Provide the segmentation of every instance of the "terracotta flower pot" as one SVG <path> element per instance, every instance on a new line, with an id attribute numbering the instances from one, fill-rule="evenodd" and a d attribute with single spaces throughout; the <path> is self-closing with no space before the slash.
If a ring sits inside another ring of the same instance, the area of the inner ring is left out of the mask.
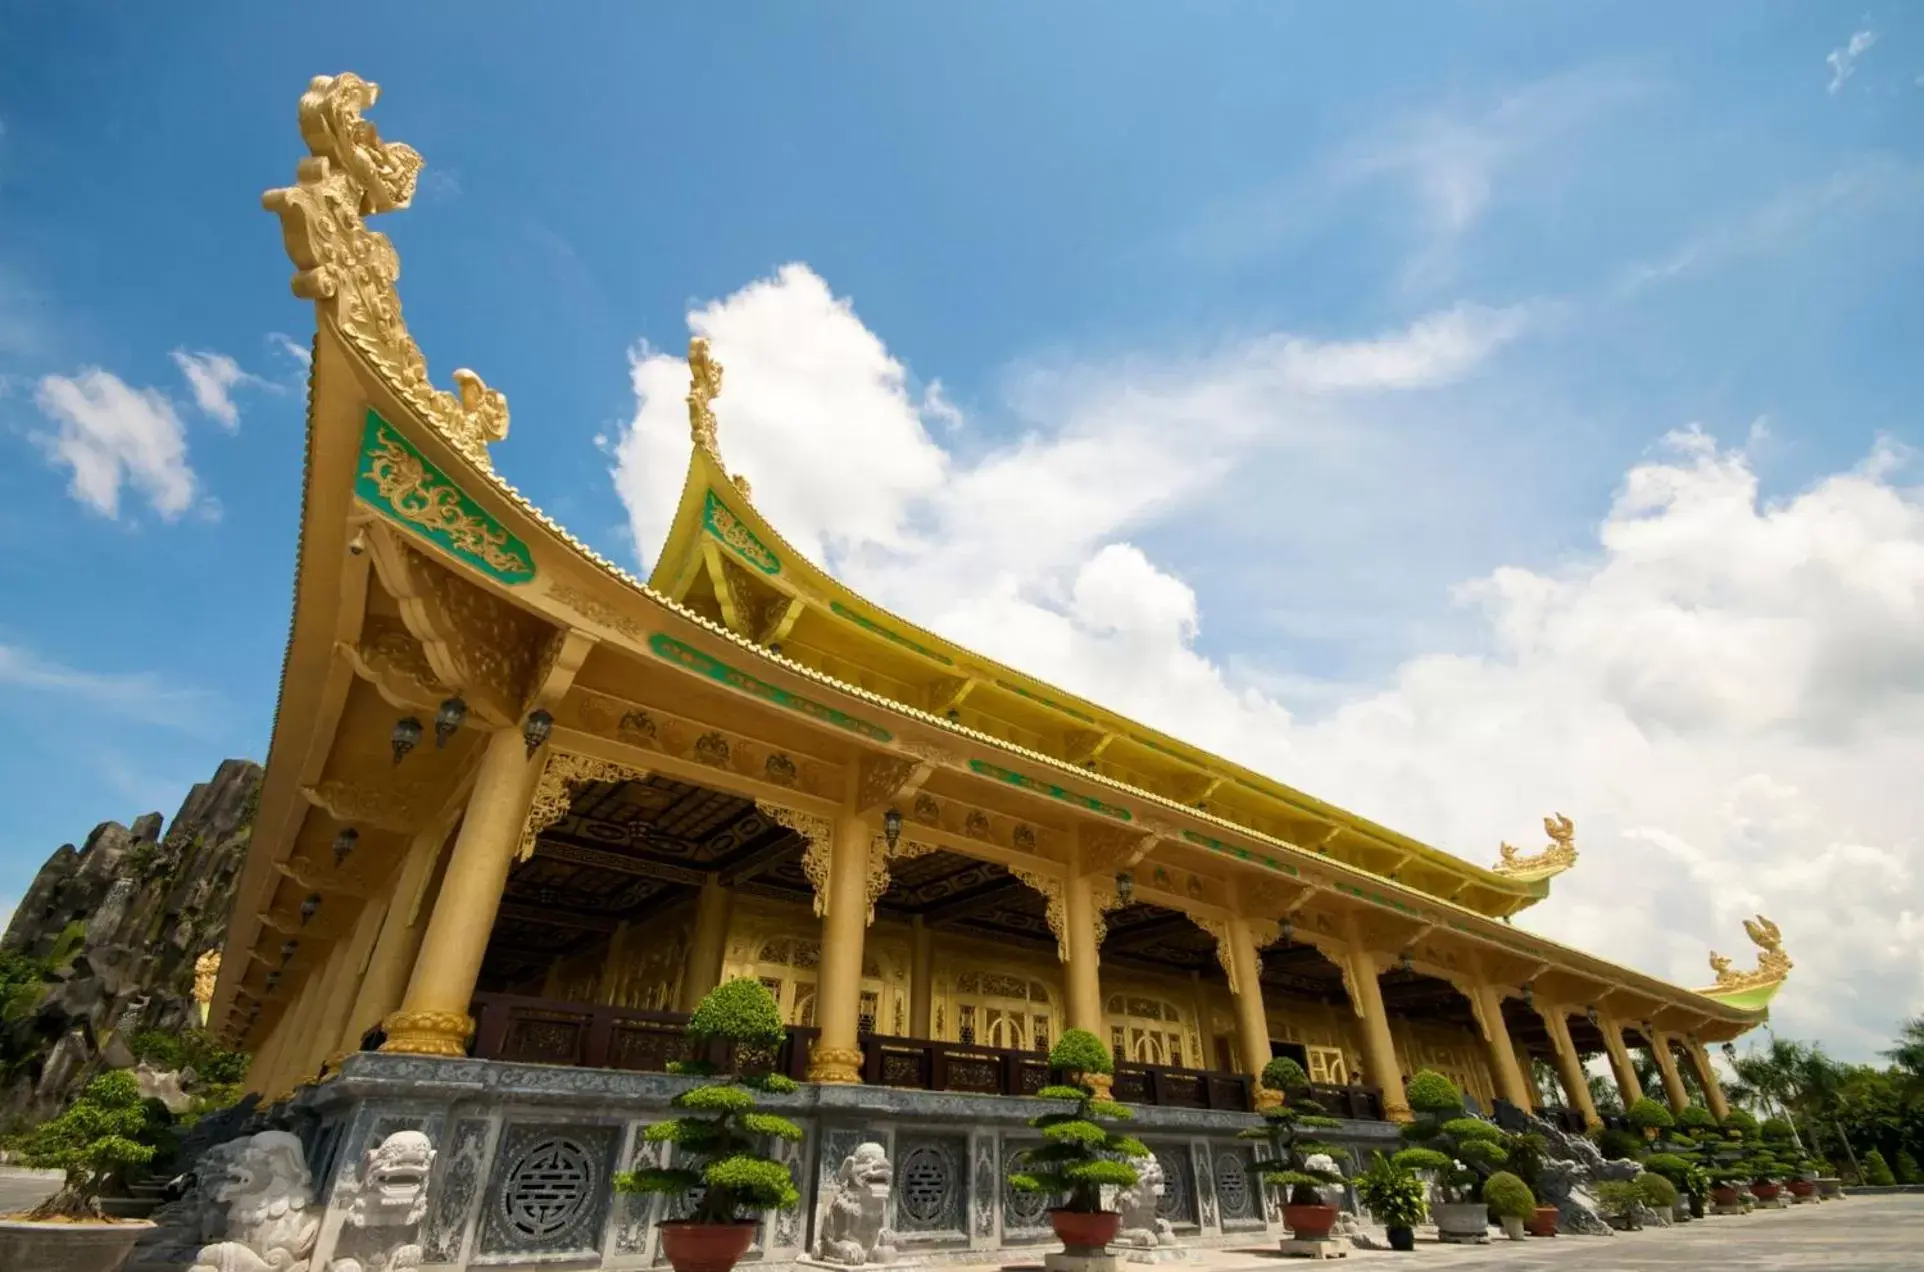
<path id="1" fill-rule="evenodd" d="M 1049 1213 L 1054 1232 L 1070 1253 L 1094 1252 L 1099 1254 L 1116 1236 L 1120 1228 L 1121 1214 L 1113 1211 L 1081 1212 L 1064 1209 L 1051 1209 Z"/>
<path id="2" fill-rule="evenodd" d="M 1795 1179 L 1788 1182 L 1788 1187 L 1792 1194 L 1799 1197 L 1808 1197 L 1814 1194 L 1816 1187 L 1812 1181 Z"/>
<path id="3" fill-rule="evenodd" d="M 1741 1204 L 1741 1199 L 1738 1189 L 1733 1186 L 1718 1186 L 1713 1188 L 1712 1194 L 1714 1203 L 1719 1206 L 1729 1207 Z"/>
<path id="4" fill-rule="evenodd" d="M 671 1221 L 660 1224 L 662 1250 L 676 1272 L 729 1272 L 747 1252 L 753 1243 L 757 1225 L 752 1222 L 712 1224 L 683 1221 Z"/>
<path id="5" fill-rule="evenodd" d="M 1553 1237 L 1557 1235 L 1559 1211 L 1556 1206 L 1540 1206 L 1536 1207 L 1533 1216 L 1526 1223 L 1526 1229 L 1532 1237 Z"/>
<path id="6" fill-rule="evenodd" d="M 1780 1185 L 1774 1182 L 1765 1182 L 1753 1181 L 1751 1188 L 1752 1194 L 1761 1201 L 1767 1201 L 1776 1199 L 1780 1191 Z"/>
<path id="7" fill-rule="evenodd" d="M 1339 1212 L 1336 1206 L 1324 1204 L 1285 1204 L 1284 1209 L 1284 1218 L 1294 1237 L 1299 1240 L 1319 1240 L 1326 1237 L 1335 1225 Z"/>

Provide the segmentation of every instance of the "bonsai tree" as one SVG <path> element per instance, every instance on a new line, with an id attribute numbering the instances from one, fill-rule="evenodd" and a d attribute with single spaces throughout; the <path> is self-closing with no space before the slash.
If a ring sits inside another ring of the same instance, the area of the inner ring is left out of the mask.
<path id="1" fill-rule="evenodd" d="M 1284 1102 L 1262 1112 L 1266 1126 L 1239 1131 L 1239 1137 L 1266 1141 L 1270 1154 L 1252 1164 L 1264 1183 L 1285 1191 L 1287 1205 L 1312 1206 L 1324 1204 L 1319 1188 L 1343 1182 L 1341 1171 L 1310 1165 L 1309 1158 L 1324 1154 L 1333 1160 L 1347 1156 L 1347 1150 L 1313 1139 L 1310 1130 L 1340 1127 L 1340 1120 L 1324 1115 L 1321 1107 L 1310 1095 L 1307 1075 L 1294 1060 L 1282 1056 L 1270 1060 L 1259 1077 L 1263 1086 L 1284 1096 Z"/>
<path id="2" fill-rule="evenodd" d="M 1742 1139 L 1754 1138 L 1759 1133 L 1759 1126 L 1756 1118 L 1744 1109 L 1736 1108 L 1731 1110 L 1723 1120 L 1721 1125 L 1727 1136 Z"/>
<path id="3" fill-rule="evenodd" d="M 1520 1222 L 1533 1218 L 1536 1206 L 1536 1198 L 1531 1188 L 1517 1175 L 1509 1171 L 1496 1171 L 1483 1184 L 1483 1198 L 1491 1210 L 1501 1219 Z"/>
<path id="4" fill-rule="evenodd" d="M 1645 1171 L 1637 1176 L 1633 1182 L 1636 1186 L 1642 1203 L 1654 1210 L 1667 1213 L 1675 1207 L 1679 1200 L 1680 1195 L 1678 1187 L 1667 1177 L 1651 1171 Z"/>
<path id="5" fill-rule="evenodd" d="M 645 1139 L 674 1145 L 676 1165 L 619 1173 L 614 1180 L 617 1191 L 680 1197 L 695 1194 L 688 1222 L 712 1225 L 743 1223 L 761 1211 L 794 1207 L 800 1199 L 790 1168 L 759 1151 L 766 1138 L 801 1141 L 804 1131 L 785 1117 L 757 1110 L 755 1093 L 793 1093 L 799 1087 L 792 1079 L 766 1071 L 785 1035 L 778 1008 L 766 987 L 751 978 L 735 978 L 713 989 L 699 1004 L 685 1029 L 700 1051 L 715 1040 L 731 1044 L 734 1072 L 720 1073 L 714 1064 L 702 1060 L 674 1062 L 670 1071 L 715 1079 L 676 1095 L 671 1105 L 687 1115 L 647 1125 Z"/>
<path id="6" fill-rule="evenodd" d="M 1654 1137 L 1656 1133 L 1670 1128 L 1675 1125 L 1675 1120 L 1670 1110 L 1663 1104 L 1647 1096 L 1634 1101 L 1627 1113 L 1628 1121 L 1648 1139 Z"/>
<path id="7" fill-rule="evenodd" d="M 21 1138 L 15 1146 L 21 1161 L 30 1167 L 65 1170 L 66 1177 L 61 1189 L 27 1215 L 29 1219 L 103 1220 L 98 1198 L 104 1186 L 119 1173 L 153 1160 L 156 1149 L 142 1138 L 151 1135 L 151 1117 L 140 1096 L 134 1073 L 123 1070 L 106 1073 L 94 1078 L 66 1110 Z"/>
<path id="8" fill-rule="evenodd" d="M 1873 1148 L 1862 1159 L 1862 1169 L 1865 1184 L 1873 1186 L 1889 1186 L 1896 1183 L 1895 1175 L 1879 1149 Z"/>
<path id="9" fill-rule="evenodd" d="M 1703 1106 L 1693 1104 L 1687 1106 L 1676 1118 L 1676 1125 L 1694 1137 L 1715 1131 L 1718 1125 L 1715 1116 Z"/>
<path id="10" fill-rule="evenodd" d="M 1040 1131 L 1045 1143 L 1016 1154 L 1016 1168 L 1007 1178 L 1015 1191 L 1044 1194 L 1061 1199 L 1060 1209 L 1081 1215 L 1103 1212 L 1101 1189 L 1105 1186 L 1129 1187 L 1138 1181 L 1138 1172 L 1126 1159 L 1147 1156 L 1150 1151 L 1137 1139 L 1106 1129 L 1101 1122 L 1126 1120 L 1131 1116 L 1127 1107 L 1100 1096 L 1086 1075 L 1113 1073 L 1113 1062 L 1105 1045 L 1090 1031 L 1073 1029 L 1064 1032 L 1050 1052 L 1051 1068 L 1061 1071 L 1071 1082 L 1043 1087 L 1034 1098 L 1073 1103 L 1074 1111 L 1050 1111 L 1029 1119 L 1029 1125 Z"/>
<path id="11" fill-rule="evenodd" d="M 1594 1140 L 1599 1151 L 1606 1159 L 1619 1160 L 1635 1160 L 1641 1156 L 1645 1147 L 1643 1141 L 1637 1136 L 1627 1131 L 1613 1127 L 1605 1127 L 1595 1131 Z"/>
<path id="12" fill-rule="evenodd" d="M 1445 1205 L 1480 1201 L 1483 1181 L 1508 1159 L 1505 1134 L 1493 1124 L 1464 1114 L 1461 1094 L 1449 1080 L 1436 1072 L 1424 1069 L 1412 1078 L 1405 1093 L 1417 1120 L 1402 1129 L 1402 1136 L 1414 1144 L 1395 1153 L 1394 1161 L 1408 1170 L 1432 1172 Z"/>
<path id="13" fill-rule="evenodd" d="M 1354 1179 L 1359 1201 L 1394 1237 L 1398 1230 L 1408 1233 L 1428 1218 L 1427 1187 L 1411 1170 L 1376 1152 L 1370 1167 Z"/>
<path id="14" fill-rule="evenodd" d="M 1609 1180 L 1597 1184 L 1595 1190 L 1599 1208 L 1606 1218 L 1620 1221 L 1622 1226 L 1629 1228 L 1640 1227 L 1639 1208 L 1643 1203 L 1642 1191 L 1636 1182 L 1629 1180 Z"/>

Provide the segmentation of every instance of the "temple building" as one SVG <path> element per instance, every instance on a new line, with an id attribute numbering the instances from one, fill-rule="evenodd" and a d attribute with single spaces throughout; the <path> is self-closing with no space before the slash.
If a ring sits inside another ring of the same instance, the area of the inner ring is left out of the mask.
<path id="1" fill-rule="evenodd" d="M 750 975 L 771 989 L 792 1029 L 785 1065 L 816 1087 L 810 1161 L 839 1142 L 835 1109 L 865 1108 L 832 1090 L 888 1088 L 898 1170 L 912 1151 L 970 1177 L 936 1227 L 975 1248 L 1016 1241 L 1018 1199 L 982 1200 L 1000 1143 L 979 1110 L 1044 1083 L 1048 1045 L 1067 1028 L 1091 1029 L 1116 1052 L 1115 1094 L 1148 1110 L 1143 1136 L 1170 1148 L 1196 1231 L 1229 1231 L 1237 1184 L 1218 1164 L 1259 1095 L 1250 1078 L 1274 1055 L 1293 1055 L 1357 1131 L 1407 1118 L 1404 1079 L 1424 1067 L 1449 1075 L 1485 1111 L 1502 1101 L 1580 1126 L 1598 1122 L 1582 1063 L 1604 1053 L 1628 1100 L 1640 1095 L 1631 1049 L 1653 1056 L 1669 1102 L 1725 1107 L 1707 1051 L 1757 1025 L 1790 965 L 1768 920 L 1749 925 L 1762 954 L 1754 972 L 1713 955 L 1714 985 L 1684 989 L 1511 925 L 1579 861 L 1572 821 L 1546 818 L 1546 846 L 1473 864 L 944 640 L 852 593 L 786 542 L 724 463 L 725 372 L 699 340 L 690 349 L 688 473 L 671 531 L 648 580 L 633 577 L 576 540 L 518 494 L 489 460 L 510 419 L 504 396 L 464 369 L 438 389 L 401 317 L 396 252 L 367 220 L 408 205 L 423 159 L 363 119 L 376 87 L 345 74 L 316 80 L 299 107 L 306 156 L 293 186 L 266 194 L 296 267 L 292 289 L 316 309 L 293 614 L 265 781 L 208 1019 L 254 1057 L 249 1086 L 325 1113 L 338 1139 L 314 1152 L 319 1173 L 405 1089 L 440 1154 L 426 1261 L 457 1265 L 507 1252 L 597 1251 L 608 1267 L 644 1257 L 643 1221 L 604 1210 L 563 1235 L 516 1223 L 512 1199 L 443 1217 L 463 1169 L 469 1194 L 513 1187 L 515 1147 L 603 1108 L 572 1141 L 590 1173 L 634 1160 L 633 1130 L 681 1049 L 684 1014 L 721 979 Z M 763 1243 L 773 1256 L 805 1246 L 807 1216 Z"/>

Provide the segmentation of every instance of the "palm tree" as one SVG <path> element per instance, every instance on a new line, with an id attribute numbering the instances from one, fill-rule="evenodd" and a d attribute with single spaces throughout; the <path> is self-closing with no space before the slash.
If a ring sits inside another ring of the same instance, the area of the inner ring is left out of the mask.
<path id="1" fill-rule="evenodd" d="M 1896 1046 L 1879 1054 L 1892 1061 L 1895 1067 L 1902 1069 L 1914 1078 L 1924 1079 L 1924 1013 L 1910 1018 L 1901 1026 Z"/>
<path id="2" fill-rule="evenodd" d="M 1586 1075 L 1592 1102 L 1599 1114 L 1620 1114 L 1624 1111 L 1616 1083 L 1611 1079 L 1602 1075 L 1592 1073 Z"/>

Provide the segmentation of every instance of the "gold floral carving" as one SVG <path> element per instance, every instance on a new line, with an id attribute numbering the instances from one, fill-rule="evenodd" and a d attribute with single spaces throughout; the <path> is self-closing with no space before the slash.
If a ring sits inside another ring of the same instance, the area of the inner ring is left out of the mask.
<path id="1" fill-rule="evenodd" d="M 699 736 L 693 746 L 693 757 L 699 762 L 712 767 L 726 768 L 730 763 L 731 749 L 728 739 L 720 732 L 712 730 Z"/>
<path id="2" fill-rule="evenodd" d="M 812 1083 L 830 1084 L 860 1084 L 863 1053 L 859 1049 L 832 1047 L 817 1045 L 811 1050 L 806 1079 Z"/>
<path id="3" fill-rule="evenodd" d="M 687 401 L 691 438 L 694 444 L 720 462 L 718 442 L 718 424 L 712 408 L 713 401 L 722 391 L 724 370 L 720 363 L 713 358 L 708 341 L 700 336 L 690 340 L 687 358 L 691 380 Z"/>
<path id="4" fill-rule="evenodd" d="M 358 672 L 393 698 L 416 704 L 436 703 L 447 695 L 447 687 L 439 681 L 419 640 L 399 620 L 372 615 L 365 621 L 359 644 L 343 647 L 343 652 Z"/>
<path id="5" fill-rule="evenodd" d="M 387 1038 L 381 1046 L 382 1052 L 454 1057 L 466 1056 L 468 1039 L 474 1034 L 475 1021 L 464 1013 L 435 1011 L 397 1011 L 386 1017 L 382 1025 Z"/>
<path id="6" fill-rule="evenodd" d="M 937 851 L 938 845 L 904 837 L 899 839 L 891 852 L 884 836 L 874 835 L 869 846 L 865 884 L 866 924 L 873 925 L 877 901 L 887 890 L 891 882 L 891 866 L 894 861 L 908 860 Z"/>
<path id="7" fill-rule="evenodd" d="M 550 597 L 589 621 L 607 628 L 639 642 L 646 634 L 646 630 L 636 618 L 595 596 L 585 589 L 568 582 L 552 584 L 548 591 Z"/>
<path id="8" fill-rule="evenodd" d="M 451 546 L 483 562 L 504 576 L 524 577 L 532 570 L 528 558 L 510 546 L 513 538 L 505 528 L 473 510 L 461 489 L 429 470 L 424 460 L 383 427 L 374 432 L 364 475 L 396 516 L 434 535 L 444 535 Z"/>
<path id="9" fill-rule="evenodd" d="M 921 793 L 916 796 L 910 816 L 917 822 L 928 826 L 939 827 L 941 823 L 941 804 L 931 796 L 925 793 Z"/>
<path id="10" fill-rule="evenodd" d="M 197 958 L 194 966 L 193 1001 L 203 1009 L 211 1002 L 220 970 L 222 957 L 220 949 L 209 949 Z"/>
<path id="11" fill-rule="evenodd" d="M 1747 934 L 1760 951 L 1756 968 L 1745 973 L 1732 969 L 1732 960 L 1713 951 L 1708 958 L 1716 976 L 1715 992 L 1728 993 L 1774 985 L 1783 981 L 1794 964 L 1782 947 L 1780 931 L 1776 924 L 1759 914 L 1754 920 L 1746 919 L 1744 925 Z"/>
<path id="12" fill-rule="evenodd" d="M 1494 868 L 1494 873 L 1531 879 L 1545 878 L 1569 869 L 1576 864 L 1578 853 L 1573 843 L 1574 827 L 1570 820 L 1559 813 L 1544 818 L 1544 827 L 1552 842 L 1540 852 L 1526 856 L 1516 847 L 1505 842 L 1500 844 L 1500 861 Z"/>
<path id="13" fill-rule="evenodd" d="M 715 558 L 720 567 L 720 580 L 735 614 L 735 629 L 752 640 L 775 627 L 791 602 L 789 596 L 759 582 L 747 571 L 717 550 Z"/>
<path id="14" fill-rule="evenodd" d="M 979 809 L 969 810 L 964 822 L 964 833 L 970 837 L 986 841 L 992 838 L 991 824 L 986 814 Z"/>
<path id="15" fill-rule="evenodd" d="M 527 861 L 534 854 L 540 835 L 567 816 L 574 796 L 583 786 L 596 781 L 618 782 L 643 779 L 648 775 L 645 771 L 628 765 L 574 753 L 549 749 L 528 812 L 517 853 L 517 860 Z"/>
<path id="16" fill-rule="evenodd" d="M 425 789 L 418 784 L 387 785 L 338 779 L 327 779 L 302 789 L 308 802 L 324 810 L 337 821 L 363 824 L 387 830 L 404 832 L 413 829 L 423 815 L 427 800 Z"/>
<path id="17" fill-rule="evenodd" d="M 313 301 L 393 392 L 478 467 L 489 468 L 488 445 L 507 436 L 509 419 L 506 399 L 465 368 L 454 373 L 456 393 L 433 388 L 423 355 L 404 323 L 397 288 L 399 258 L 387 236 L 366 228 L 366 217 L 409 206 L 424 161 L 405 144 L 385 142 L 362 114 L 378 100 L 379 87 L 351 73 L 315 77 L 299 103 L 300 132 L 311 154 L 297 165 L 296 185 L 266 192 L 262 205 L 280 217 L 286 250 L 298 269 L 291 284 L 295 295 Z"/>
<path id="18" fill-rule="evenodd" d="M 1137 830 L 1085 822 L 1077 829 L 1080 870 L 1086 874 L 1111 874 L 1137 865 L 1157 841 L 1157 836 Z"/>
<path id="19" fill-rule="evenodd" d="M 921 766 L 916 760 L 892 755 L 871 755 L 862 756 L 858 765 L 856 807 L 860 809 L 876 808 L 892 800 L 908 786 Z"/>
<path id="20" fill-rule="evenodd" d="M 961 768 L 962 760 L 955 752 L 936 743 L 912 740 L 901 742 L 899 747 L 903 752 L 932 767 L 945 768 Z"/>
<path id="21" fill-rule="evenodd" d="M 426 630 L 411 623 L 440 679 L 458 690 L 470 704 L 503 725 L 519 720 L 522 705 L 536 689 L 535 673 L 554 630 L 531 615 L 406 548 L 408 602 L 418 605 Z"/>
<path id="22" fill-rule="evenodd" d="M 1100 880 L 1091 885 L 1091 918 L 1093 942 L 1092 947 L 1098 954 L 1107 934 L 1106 913 L 1123 907 L 1124 903 L 1115 884 L 1109 880 Z"/>
<path id="23" fill-rule="evenodd" d="M 793 759 L 784 753 L 772 752 L 764 760 L 764 777 L 771 783 L 784 787 L 793 787 L 798 779 L 798 769 Z"/>
<path id="24" fill-rule="evenodd" d="M 1071 959 L 1062 880 L 1054 876 L 1011 867 L 1010 874 L 1045 898 L 1045 916 L 1048 927 L 1057 939 L 1059 961 L 1066 963 Z"/>
<path id="25" fill-rule="evenodd" d="M 828 817 L 758 801 L 757 808 L 774 822 L 795 832 L 803 838 L 807 846 L 800 863 L 813 891 L 813 912 L 818 917 L 827 917 L 829 905 L 830 855 L 832 850 L 834 830 L 833 823 Z"/>
<path id="26" fill-rule="evenodd" d="M 1200 928 L 1210 934 L 1214 940 L 1217 960 L 1225 974 L 1232 995 L 1242 994 L 1237 963 L 1233 953 L 1229 924 L 1224 920 L 1189 915 L 1190 919 Z"/>

